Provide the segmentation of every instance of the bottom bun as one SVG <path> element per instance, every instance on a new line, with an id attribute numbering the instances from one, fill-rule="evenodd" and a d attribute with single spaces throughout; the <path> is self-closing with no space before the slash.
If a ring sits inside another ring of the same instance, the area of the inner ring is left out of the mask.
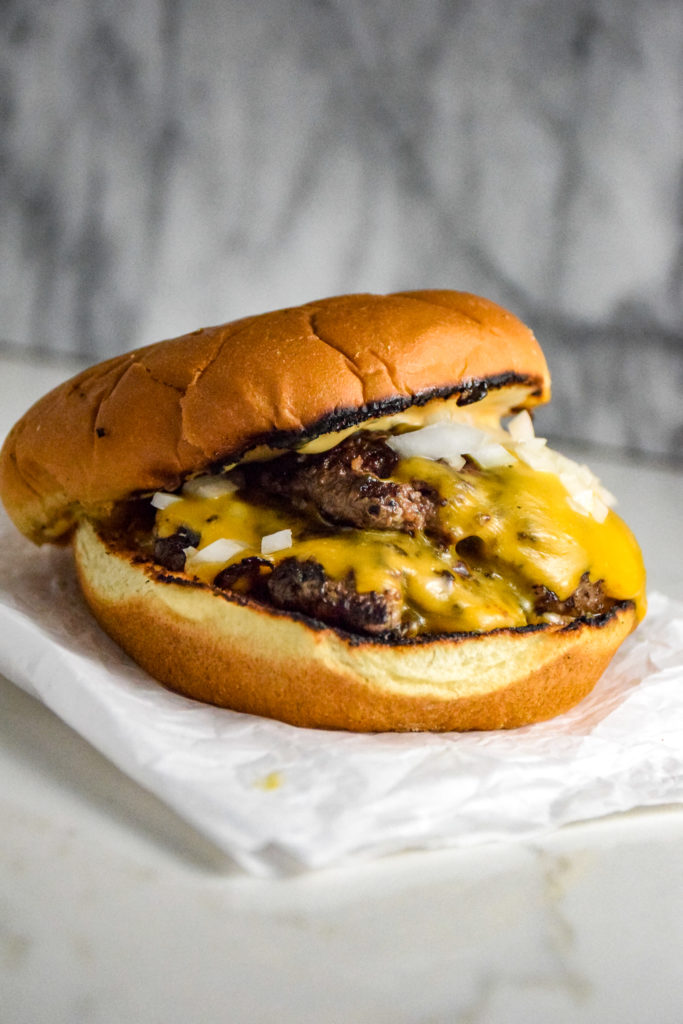
<path id="1" fill-rule="evenodd" d="M 547 719 L 571 708 L 591 690 L 623 640 L 637 623 L 632 602 L 617 604 L 607 615 L 577 620 L 569 626 L 547 625 L 396 643 L 353 637 L 302 617 L 282 612 L 163 571 L 102 536 L 87 522 L 77 529 L 74 545 L 81 588 L 98 622 L 144 669 L 170 689 L 207 703 L 276 719 L 298 726 L 359 731 L 455 731 L 512 728 Z"/>

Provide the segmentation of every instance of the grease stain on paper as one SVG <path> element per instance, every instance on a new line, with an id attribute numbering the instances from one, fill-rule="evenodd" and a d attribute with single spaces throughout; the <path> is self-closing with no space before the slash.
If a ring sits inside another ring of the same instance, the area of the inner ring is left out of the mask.
<path id="1" fill-rule="evenodd" d="M 284 782 L 284 777 L 280 771 L 273 771 L 254 781 L 254 786 L 264 791 L 270 791 L 280 789 Z"/>

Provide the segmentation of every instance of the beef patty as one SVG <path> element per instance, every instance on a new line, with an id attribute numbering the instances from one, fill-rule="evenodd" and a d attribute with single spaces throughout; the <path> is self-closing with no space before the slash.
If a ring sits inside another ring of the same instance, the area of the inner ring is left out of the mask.
<path id="1" fill-rule="evenodd" d="M 268 496 L 273 494 L 285 499 L 293 508 L 308 514 L 319 514 L 332 523 L 351 526 L 361 529 L 395 530 L 408 533 L 423 531 L 443 543 L 443 532 L 438 520 L 438 509 L 445 503 L 436 490 L 424 482 L 416 480 L 404 483 L 389 480 L 399 458 L 381 435 L 359 434 L 349 438 L 330 450 L 319 455 L 290 454 L 266 463 L 253 463 L 244 467 L 247 487 Z"/>

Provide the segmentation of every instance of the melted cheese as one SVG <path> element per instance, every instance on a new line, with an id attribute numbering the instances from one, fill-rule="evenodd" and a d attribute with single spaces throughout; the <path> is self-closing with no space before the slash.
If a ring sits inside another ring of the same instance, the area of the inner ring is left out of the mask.
<path id="1" fill-rule="evenodd" d="M 534 610 L 536 584 L 546 586 L 564 600 L 575 590 L 586 571 L 594 581 L 604 580 L 604 590 L 611 598 L 635 600 L 640 616 L 645 610 L 645 575 L 639 547 L 625 523 L 611 510 L 603 523 L 579 512 L 567 501 L 567 492 L 555 474 L 535 470 L 521 462 L 484 472 L 458 471 L 440 462 L 418 457 L 400 460 L 392 479 L 400 482 L 427 481 L 445 500 L 440 519 L 455 541 L 443 550 L 420 532 L 413 536 L 397 531 L 376 531 L 316 524 L 293 511 L 249 503 L 241 491 L 207 499 L 188 494 L 157 512 L 157 530 L 160 537 L 172 534 L 183 525 L 201 534 L 200 550 L 219 538 L 229 538 L 245 546 L 227 562 L 187 564 L 185 571 L 208 583 L 223 567 L 251 555 L 261 556 L 261 537 L 288 529 L 292 530 L 292 545 L 268 556 L 274 564 L 287 557 L 318 560 L 332 579 L 342 579 L 352 572 L 358 592 L 398 591 L 404 603 L 408 631 L 436 633 L 487 630 L 544 621 Z"/>

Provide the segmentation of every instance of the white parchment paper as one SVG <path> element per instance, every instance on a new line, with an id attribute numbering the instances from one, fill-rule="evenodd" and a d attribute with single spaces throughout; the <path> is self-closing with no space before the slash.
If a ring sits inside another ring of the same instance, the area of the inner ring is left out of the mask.
<path id="1" fill-rule="evenodd" d="M 0 673 L 42 701 L 129 776 L 157 795 L 250 872 L 267 873 L 314 868 L 406 849 L 473 844 L 538 833 L 562 825 L 636 807 L 683 801 L 683 604 L 655 594 L 645 623 L 623 646 L 593 693 L 572 711 L 552 721 L 509 732 L 458 734 L 360 735 L 309 730 L 206 706 L 165 691 L 114 645 L 94 623 L 80 596 L 68 550 L 35 547 L 21 538 L 2 513 L 0 517 Z"/>

